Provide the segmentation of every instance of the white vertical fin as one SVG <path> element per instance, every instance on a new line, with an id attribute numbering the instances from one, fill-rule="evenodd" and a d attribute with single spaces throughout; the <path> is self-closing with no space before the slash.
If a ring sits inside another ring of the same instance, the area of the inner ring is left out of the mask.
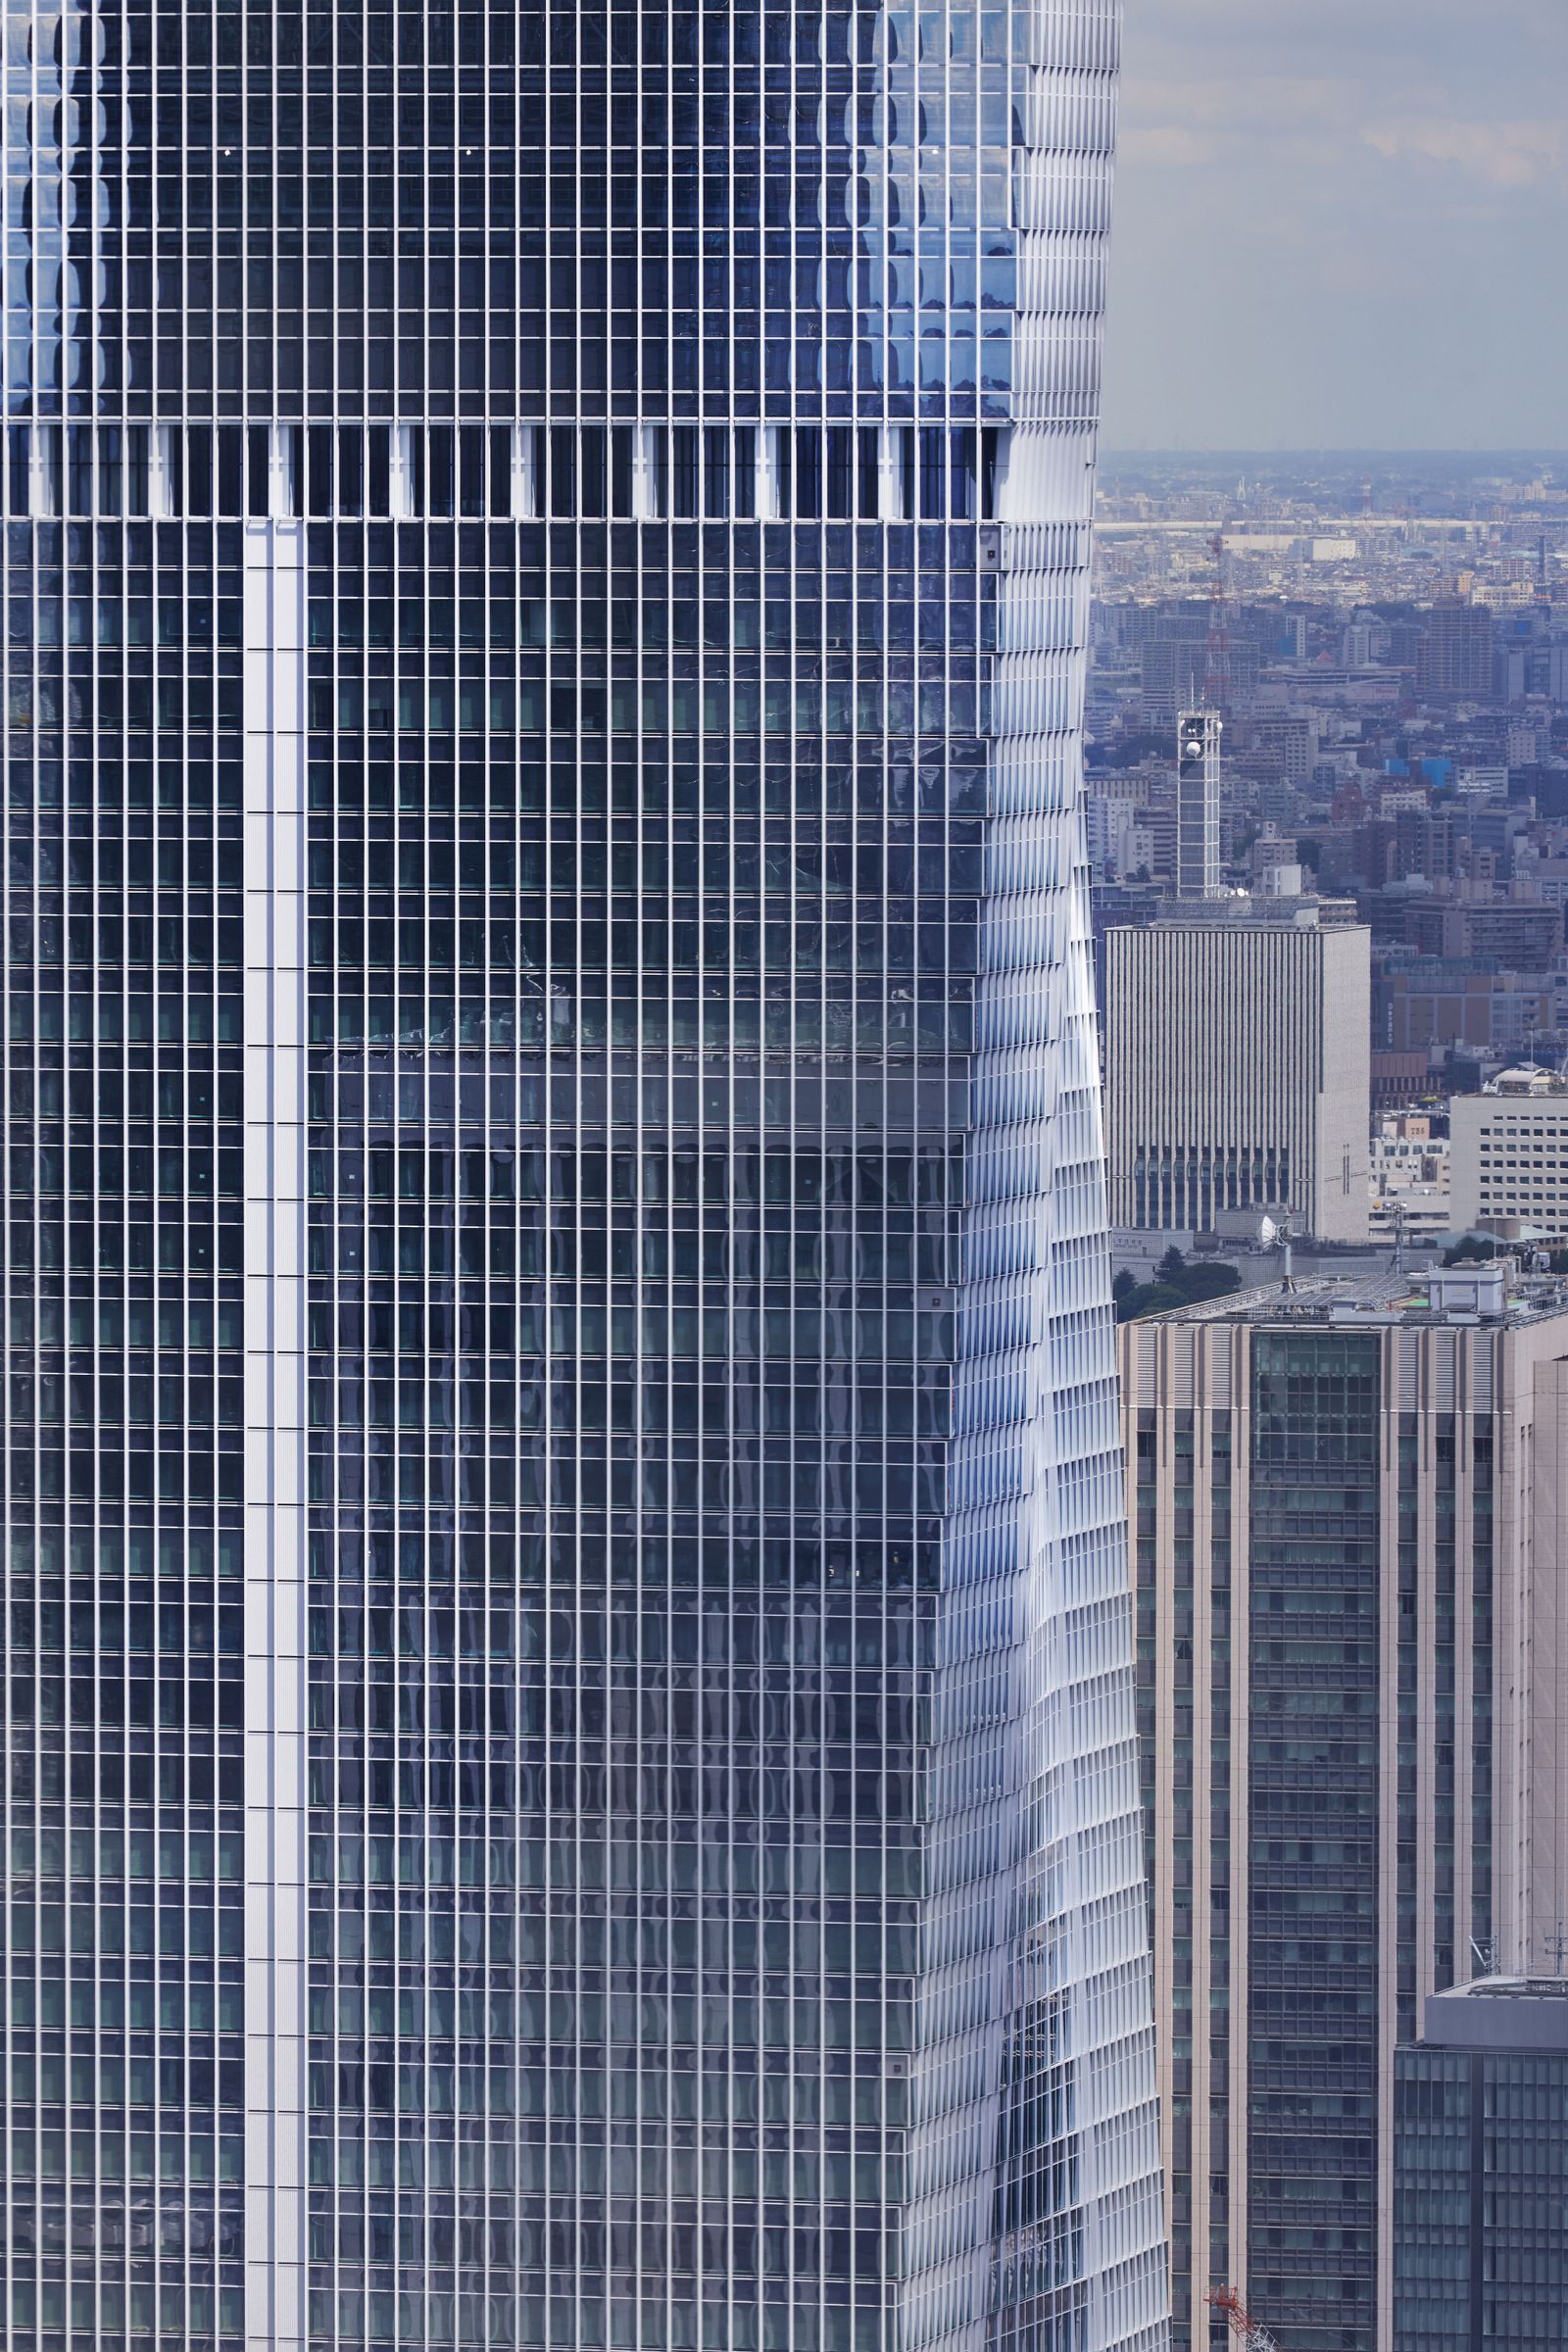
<path id="1" fill-rule="evenodd" d="M 247 2339 L 254 2352 L 291 2352 L 305 2342 L 306 2176 L 306 1976 L 305 965 L 304 944 L 305 614 L 304 532 L 298 525 L 256 522 L 245 529 L 244 689 L 245 765 L 246 1435 L 245 1439 Z"/>

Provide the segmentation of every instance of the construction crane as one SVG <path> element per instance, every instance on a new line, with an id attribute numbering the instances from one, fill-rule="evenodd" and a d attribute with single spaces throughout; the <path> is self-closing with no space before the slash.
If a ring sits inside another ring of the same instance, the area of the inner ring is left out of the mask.
<path id="1" fill-rule="evenodd" d="M 1226 2315 L 1235 2339 L 1250 2352 L 1281 2352 L 1276 2339 L 1247 2309 L 1240 2296 L 1232 2288 L 1226 2287 L 1210 2293 L 1207 2298 L 1208 2306 Z"/>
<path id="2" fill-rule="evenodd" d="M 1207 710 L 1224 716 L 1229 714 L 1233 685 L 1225 530 L 1223 526 L 1208 541 L 1208 551 L 1214 566 L 1205 663 L 1203 705 Z"/>

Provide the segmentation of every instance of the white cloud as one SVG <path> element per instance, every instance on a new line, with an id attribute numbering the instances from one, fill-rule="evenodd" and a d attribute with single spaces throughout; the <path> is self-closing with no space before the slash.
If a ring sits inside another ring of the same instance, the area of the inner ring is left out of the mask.
<path id="1" fill-rule="evenodd" d="M 1553 302 L 1568 227 L 1568 129 L 1542 106 L 1544 93 L 1568 89 L 1568 0 L 1128 0 L 1113 304 L 1107 372 L 1107 436 L 1143 446 L 1477 445 L 1568 444 L 1568 307 Z M 1177 370 L 1163 365 L 1166 351 L 1186 347 L 1194 293 L 1207 304 L 1211 331 L 1196 358 Z M 1456 338 L 1466 347 L 1463 371 L 1448 364 Z"/>
<path id="2" fill-rule="evenodd" d="M 1224 144 L 1216 135 L 1177 123 L 1124 126 L 1120 140 L 1122 161 L 1149 169 L 1195 170 L 1222 161 Z"/>
<path id="3" fill-rule="evenodd" d="M 1412 159 L 1452 168 L 1494 189 L 1535 189 L 1568 181 L 1568 129 L 1558 121 L 1466 122 L 1449 117 L 1405 119 L 1366 127 L 1361 136 L 1379 155 L 1394 161 Z"/>

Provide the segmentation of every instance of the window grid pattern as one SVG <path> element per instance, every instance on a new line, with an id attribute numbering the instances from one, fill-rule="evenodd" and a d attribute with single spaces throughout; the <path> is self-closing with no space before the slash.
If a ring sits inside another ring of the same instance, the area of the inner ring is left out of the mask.
<path id="1" fill-rule="evenodd" d="M 5 1919 L 7 2342 L 239 2342 L 243 2331 L 242 1633 L 238 745 L 227 701 L 239 630 L 235 555 L 208 526 L 71 528 L 10 524 L 6 567 L 6 988 Z"/>
<path id="2" fill-rule="evenodd" d="M 123 1970 L 130 2069 L 156 1984 L 159 2082 L 186 2110 L 77 2170 L 135 2248 L 144 2143 L 160 2194 L 156 2266 L 54 2268 L 53 2121 L 37 2129 L 41 2254 L 13 2316 L 53 2352 L 65 2283 L 131 2341 L 476 2346 L 1139 2345 L 1163 2342 L 1076 747 L 1116 8 L 1075 11 L 324 9 L 7 18 L 7 552 L 39 572 L 6 683 L 29 846 L 11 976 L 81 949 L 82 989 L 37 989 L 12 1046 L 34 1086 L 37 1169 L 76 1186 L 78 1106 L 107 1119 L 81 1266 L 68 1207 L 34 1226 L 38 1322 L 93 1282 L 85 1341 L 36 1343 L 32 1534 L 39 1651 L 136 1618 L 153 1556 L 172 1648 L 144 1749 L 127 1697 L 121 1792 L 106 1739 L 88 1829 L 182 1865 L 184 1947 Z M 305 1677 L 305 2172 L 251 2180 L 268 2245 L 239 2245 L 238 1886 L 283 1903 L 241 1836 L 238 1568 L 255 1636 L 274 1554 L 257 1466 L 287 1457 L 280 1269 L 260 1330 L 237 1324 L 297 1112 L 237 1099 L 287 909 L 270 808 L 303 760 Z M 12 1751 L 43 1855 L 54 1754 L 41 1721 Z M 304 561 L 304 643 L 269 635 L 265 568 Z M 48 1438 L 48 1374 L 98 1443 L 91 1484 Z M 84 1528 L 97 1583 L 58 1592 L 55 1565 Z M 268 875 L 238 904 L 240 814 Z M 998 1725 L 975 1694 L 988 1676 L 1020 1693 Z M 125 1484 L 104 1469 L 121 1379 Z M 124 1290 L 105 1203 L 124 1184 Z M 99 2034 L 121 2016 L 100 1954 Z"/>
<path id="3" fill-rule="evenodd" d="M 1316 2299 L 1321 2318 L 1304 2326 L 1306 2343 L 1326 2352 L 1371 2329 L 1377 2294 L 1377 2005 L 1381 1671 L 1379 1657 L 1382 1354 L 1375 1337 L 1257 1332 L 1251 1346 L 1250 1610 L 1253 1628 L 1249 1756 L 1249 2295 L 1260 2309 L 1283 2312 Z M 1337 2061 L 1324 2065 L 1324 2026 L 1332 2026 Z"/>
<path id="4" fill-rule="evenodd" d="M 1568 2071 L 1559 2049 L 1472 2050 L 1420 2044 L 1396 2049 L 1394 2079 L 1395 2169 L 1393 2331 L 1394 2352 L 1451 2352 L 1490 2339 L 1544 2348 L 1560 2333 L 1565 2277 L 1563 2126 Z"/>

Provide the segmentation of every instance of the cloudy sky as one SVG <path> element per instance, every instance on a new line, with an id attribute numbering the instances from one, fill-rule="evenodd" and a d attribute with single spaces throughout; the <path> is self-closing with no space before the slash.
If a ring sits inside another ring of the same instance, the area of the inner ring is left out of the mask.
<path id="1" fill-rule="evenodd" d="M 1105 400 L 1104 444 L 1113 449 L 1568 448 L 1568 0 L 1126 0 L 1125 77 Z"/>

